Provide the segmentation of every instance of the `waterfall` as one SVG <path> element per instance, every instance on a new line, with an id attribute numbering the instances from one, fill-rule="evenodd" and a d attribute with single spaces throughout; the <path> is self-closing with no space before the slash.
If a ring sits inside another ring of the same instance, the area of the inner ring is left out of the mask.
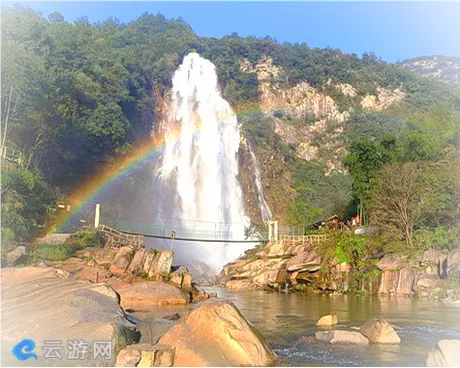
<path id="1" fill-rule="evenodd" d="M 163 225 L 167 232 L 178 229 L 176 236 L 200 239 L 207 238 L 234 239 L 243 240 L 245 235 L 245 229 L 249 224 L 249 220 L 245 215 L 242 198 L 242 193 L 238 179 L 238 161 L 237 157 L 240 141 L 240 133 L 237 119 L 228 102 L 221 97 L 215 67 L 212 63 L 195 53 L 187 55 L 173 76 L 171 98 L 167 117 L 157 129 L 156 134 L 162 134 L 165 142 L 161 156 L 156 163 L 154 185 L 155 190 L 154 201 L 156 217 L 154 223 Z M 180 261 L 186 263 L 192 258 L 203 261 L 218 268 L 241 255 L 244 250 L 250 248 L 254 244 L 187 242 L 182 242 L 174 247 Z"/>
<path id="2" fill-rule="evenodd" d="M 251 157 L 254 176 L 254 180 L 256 187 L 259 206 L 261 213 L 262 218 L 265 223 L 269 222 L 272 218 L 272 214 L 264 196 L 261 180 L 258 162 L 256 157 L 253 152 L 251 144 L 248 141 L 248 149 Z"/>

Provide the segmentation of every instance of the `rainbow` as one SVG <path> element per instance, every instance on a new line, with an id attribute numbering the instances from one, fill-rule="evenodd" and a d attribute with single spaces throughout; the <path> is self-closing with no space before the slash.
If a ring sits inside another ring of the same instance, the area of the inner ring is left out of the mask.
<path id="1" fill-rule="evenodd" d="M 150 136 L 137 144 L 136 148 L 129 155 L 120 155 L 115 159 L 102 168 L 98 168 L 89 179 L 82 181 L 80 185 L 77 185 L 76 189 L 65 201 L 72 204 L 72 210 L 63 214 L 57 221 L 49 232 L 59 232 L 68 225 L 69 221 L 83 209 L 84 209 L 86 204 L 92 200 L 118 178 L 128 174 L 131 169 L 136 165 L 153 157 L 158 154 L 166 143 L 173 143 L 179 139 L 181 132 L 179 127 L 168 134 L 168 137 L 155 137 Z M 249 115 L 260 112 L 259 108 L 254 105 L 236 108 L 235 111 L 238 115 Z M 192 134 L 201 128 L 201 123 L 197 121 L 195 130 Z M 220 122 L 218 124 L 222 123 L 225 119 Z"/>

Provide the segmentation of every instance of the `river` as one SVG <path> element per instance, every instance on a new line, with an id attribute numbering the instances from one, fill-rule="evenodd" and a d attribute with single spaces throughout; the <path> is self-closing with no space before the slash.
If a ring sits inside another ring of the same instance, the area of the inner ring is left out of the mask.
<path id="1" fill-rule="evenodd" d="M 254 326 L 260 330 L 280 359 L 278 364 L 282 366 L 424 366 L 424 361 L 428 351 L 441 339 L 460 339 L 460 306 L 419 298 L 397 297 L 359 296 L 344 295 L 336 296 L 278 293 L 259 291 L 230 291 L 225 289 L 206 287 L 206 291 L 216 291 L 219 297 L 231 300 Z M 402 329 L 396 330 L 402 341 L 397 345 L 385 345 L 373 344 L 365 347 L 316 343 L 307 338 L 320 329 L 314 325 L 320 316 L 333 313 L 338 315 L 338 322 L 336 329 L 356 329 L 371 318 L 382 318 Z M 185 307 L 163 307 L 146 312 L 133 314 L 139 319 L 146 322 L 156 320 L 153 339 L 165 332 L 173 322 L 164 321 L 164 328 L 158 329 L 158 317 L 173 312 L 185 312 Z M 148 333 L 144 325 L 141 329 L 144 342 Z"/>

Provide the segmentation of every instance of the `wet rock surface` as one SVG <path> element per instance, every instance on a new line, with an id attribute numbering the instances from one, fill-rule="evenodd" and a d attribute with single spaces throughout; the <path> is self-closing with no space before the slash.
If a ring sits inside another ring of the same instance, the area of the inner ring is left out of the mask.
<path id="1" fill-rule="evenodd" d="M 334 344 L 342 344 L 349 345 L 347 344 L 360 345 L 369 345 L 369 340 L 359 332 L 354 331 L 332 330 L 327 331 L 320 331 L 315 333 L 316 340 L 319 342 Z"/>
<path id="2" fill-rule="evenodd" d="M 391 325 L 385 321 L 381 319 L 373 319 L 366 322 L 361 328 L 359 332 L 366 337 L 371 343 L 390 344 L 397 344 L 401 342 L 400 338 Z"/>

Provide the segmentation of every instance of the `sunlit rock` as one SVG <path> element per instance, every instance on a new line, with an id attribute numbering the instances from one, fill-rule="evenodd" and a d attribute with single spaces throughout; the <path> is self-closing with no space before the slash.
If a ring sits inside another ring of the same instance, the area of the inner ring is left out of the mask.
<path id="1" fill-rule="evenodd" d="M 230 301 L 212 299 L 201 304 L 195 309 L 183 316 L 180 321 L 167 332 L 164 336 L 159 339 L 158 343 L 169 345 L 175 348 L 174 366 L 265 366 L 274 364 L 275 356 L 262 336 L 242 315 L 236 307 Z"/>
<path id="2" fill-rule="evenodd" d="M 428 353 L 425 363 L 427 367 L 460 367 L 460 340 L 451 339 L 453 340 L 443 340 L 439 341 L 435 347 Z"/>
<path id="3" fill-rule="evenodd" d="M 400 338 L 391 325 L 385 321 L 381 319 L 372 319 L 368 321 L 361 327 L 360 332 L 362 334 L 372 343 L 389 344 L 397 344 L 401 342 Z"/>

